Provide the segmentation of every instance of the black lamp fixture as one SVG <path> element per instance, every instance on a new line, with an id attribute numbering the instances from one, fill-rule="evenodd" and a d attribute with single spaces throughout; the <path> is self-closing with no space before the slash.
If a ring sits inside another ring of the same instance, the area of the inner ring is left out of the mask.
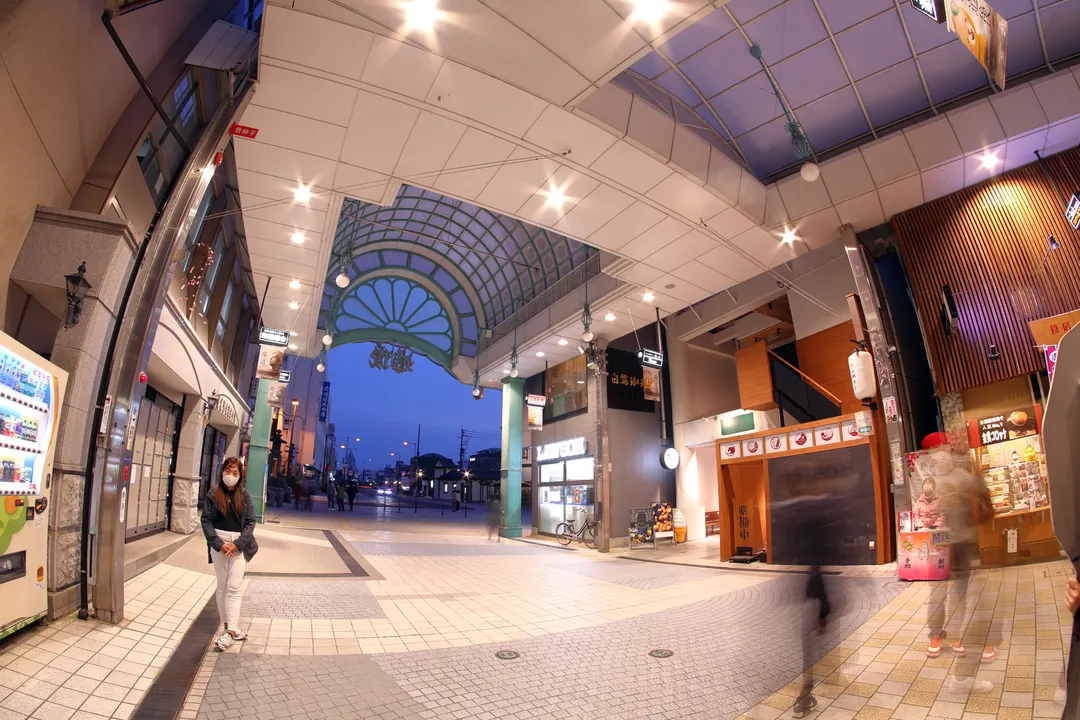
<path id="1" fill-rule="evenodd" d="M 215 391 L 210 397 L 203 399 L 204 407 L 204 411 L 206 415 L 210 415 L 219 403 L 220 398 Z"/>
<path id="2" fill-rule="evenodd" d="M 65 319 L 65 328 L 72 328 L 80 322 L 83 303 L 84 298 L 92 286 L 85 278 L 86 267 L 85 260 L 79 266 L 75 273 L 65 275 L 67 302 L 67 313 Z"/>

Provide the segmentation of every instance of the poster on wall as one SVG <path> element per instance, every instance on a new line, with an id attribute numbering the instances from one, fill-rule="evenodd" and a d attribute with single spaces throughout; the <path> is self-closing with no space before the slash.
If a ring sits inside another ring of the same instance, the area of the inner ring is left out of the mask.
<path id="1" fill-rule="evenodd" d="M 1028 407 L 976 420 L 978 445 L 986 446 L 1015 439 L 1035 435 L 1038 431 L 1034 406 Z"/>
<path id="2" fill-rule="evenodd" d="M 738 442 L 733 442 L 731 443 L 723 443 L 720 447 L 720 452 L 721 460 L 729 460 L 741 457 L 741 444 Z"/>
<path id="3" fill-rule="evenodd" d="M 284 350 L 277 346 L 262 344 L 260 348 L 256 369 L 256 378 L 270 380 L 278 382 L 280 377 L 284 358 Z"/>
<path id="4" fill-rule="evenodd" d="M 660 401 L 660 369 L 653 367 L 647 367 L 643 366 L 642 370 L 643 374 L 643 381 L 644 399 L 648 401 Z"/>
<path id="5" fill-rule="evenodd" d="M 762 438 L 752 438 L 743 441 L 743 445 L 742 450 L 745 457 L 764 455 L 764 444 Z"/>
<path id="6" fill-rule="evenodd" d="M 789 434 L 788 439 L 788 446 L 790 450 L 802 450 L 814 447 L 814 440 L 812 434 L 805 430 L 797 430 Z"/>
<path id="7" fill-rule="evenodd" d="M 543 426 L 543 412 L 544 408 L 541 406 L 528 405 L 527 408 L 527 417 L 528 427 L 531 429 L 542 430 Z"/>
<path id="8" fill-rule="evenodd" d="M 267 402 L 268 407 L 283 408 L 288 385 L 280 382 L 271 382 L 268 387 Z"/>
<path id="9" fill-rule="evenodd" d="M 841 442 L 841 429 L 839 425 L 832 424 L 814 428 L 814 439 L 815 445 L 829 445 Z"/>
<path id="10" fill-rule="evenodd" d="M 785 434 L 769 436 L 764 439 L 765 449 L 765 453 L 770 454 L 784 452 L 788 451 L 788 436 Z"/>
<path id="11" fill-rule="evenodd" d="M 858 423 L 854 420 L 847 420 L 841 424 L 841 434 L 843 442 L 850 442 L 859 439 L 861 436 L 858 429 Z"/>
<path id="12" fill-rule="evenodd" d="M 1000 89 L 1004 89 L 1006 76 L 1005 70 L 1007 46 L 1007 21 L 995 11 L 986 0 L 948 0 L 946 11 L 947 29 L 958 36 L 963 44 L 981 64 Z"/>

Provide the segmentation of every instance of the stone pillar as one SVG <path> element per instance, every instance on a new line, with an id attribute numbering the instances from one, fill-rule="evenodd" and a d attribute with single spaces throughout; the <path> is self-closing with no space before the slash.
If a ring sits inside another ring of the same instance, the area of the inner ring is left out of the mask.
<path id="1" fill-rule="evenodd" d="M 265 494 L 272 414 L 272 408 L 267 404 L 269 380 L 259 379 L 257 394 L 252 410 L 253 420 L 246 469 L 246 485 L 254 503 L 258 522 L 263 523 L 265 508 Z"/>
<path id="2" fill-rule="evenodd" d="M 502 394 L 503 405 L 502 420 L 501 497 L 501 522 L 500 533 L 503 537 L 518 538 L 522 536 L 521 517 L 521 484 L 522 468 L 521 464 L 523 419 L 524 407 L 524 378 L 503 377 Z"/>
<path id="3" fill-rule="evenodd" d="M 201 488 L 201 478 L 200 471 L 204 430 L 204 416 L 202 399 L 194 395 L 188 395 L 184 406 L 179 438 L 171 501 L 170 531 L 182 534 L 194 534 L 200 530 Z"/>
<path id="4" fill-rule="evenodd" d="M 591 370 L 587 370 L 588 413 L 593 422 L 593 436 L 590 443 L 595 465 L 595 478 L 596 514 L 599 525 L 596 541 L 599 552 L 608 552 L 610 548 L 611 530 L 611 462 L 607 450 L 607 384 L 604 375 L 597 376 Z M 602 341 L 597 344 L 601 353 L 606 354 L 606 342 Z"/>
<path id="5" fill-rule="evenodd" d="M 87 263 L 86 279 L 93 285 L 84 301 L 80 324 L 58 332 L 51 358 L 52 362 L 69 373 L 66 395 L 60 412 L 54 452 L 54 472 L 50 495 L 47 582 L 50 619 L 74 612 L 79 606 L 79 584 L 84 567 L 81 545 L 88 445 L 98 435 L 93 423 L 102 368 L 116 320 L 116 314 L 134 259 L 136 244 L 127 223 L 109 220 L 98 215 L 67 210 L 39 207 L 11 275 L 11 280 L 62 319 L 66 312 L 65 274 L 74 272 L 82 261 Z M 91 518 L 91 534 L 96 529 Z"/>

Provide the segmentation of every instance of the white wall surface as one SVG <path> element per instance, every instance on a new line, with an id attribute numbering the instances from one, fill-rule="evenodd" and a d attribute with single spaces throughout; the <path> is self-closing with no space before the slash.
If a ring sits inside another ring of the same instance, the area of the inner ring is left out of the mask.
<path id="1" fill-rule="evenodd" d="M 856 292 L 854 279 L 842 245 L 837 244 L 838 257 L 795 280 L 796 286 L 832 310 L 832 313 L 806 299 L 802 294 L 789 289 L 788 294 L 796 338 L 800 339 L 817 333 L 851 319 L 847 304 L 847 295 Z"/>

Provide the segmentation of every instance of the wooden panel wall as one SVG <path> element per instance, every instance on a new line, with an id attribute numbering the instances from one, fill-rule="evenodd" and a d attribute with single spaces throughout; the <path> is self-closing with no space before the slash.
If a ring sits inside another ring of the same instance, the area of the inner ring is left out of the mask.
<path id="1" fill-rule="evenodd" d="M 1041 351 L 1035 348 L 1027 322 L 1080 308 L 1080 244 L 1077 233 L 1065 222 L 1063 204 L 1039 163 L 1033 164 L 893 217 L 892 222 L 922 321 L 940 392 L 957 391 L 1046 369 Z M 1080 151 L 1073 150 L 1048 159 L 1049 172 L 1067 195 L 1080 188 Z M 941 288 L 947 283 L 953 291 L 959 311 L 958 335 L 946 336 L 940 318 Z M 1051 232 L 1062 245 L 1043 262 Z M 996 344 L 1002 357 L 993 361 L 988 357 L 990 344 Z"/>
<path id="2" fill-rule="evenodd" d="M 854 395 L 848 365 L 848 358 L 855 348 L 851 341 L 855 337 L 853 324 L 849 321 L 796 341 L 796 347 L 800 370 L 841 400 L 841 414 L 848 414 L 862 409 L 862 404 Z"/>
<path id="3" fill-rule="evenodd" d="M 776 407 L 767 346 L 763 341 L 736 350 L 736 359 L 741 408 L 748 410 L 768 410 Z"/>

